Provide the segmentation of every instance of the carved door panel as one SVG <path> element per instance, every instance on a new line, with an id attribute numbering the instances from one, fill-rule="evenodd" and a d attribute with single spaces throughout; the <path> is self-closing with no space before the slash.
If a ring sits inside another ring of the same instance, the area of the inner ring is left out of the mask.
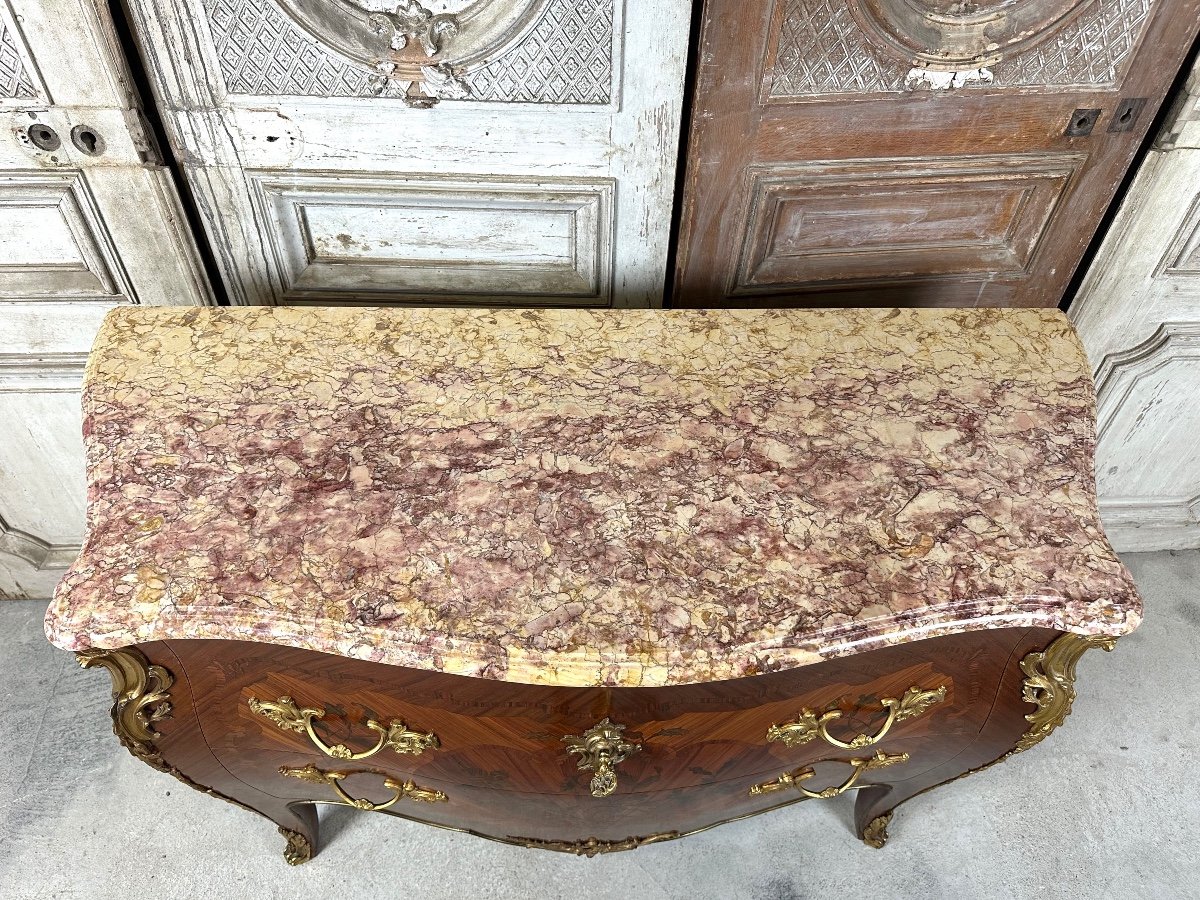
<path id="1" fill-rule="evenodd" d="M 689 15 L 686 0 L 628 3 L 623 0 L 283 0 L 130 0 L 131 14 L 171 136 L 197 199 L 232 302 L 241 304 L 434 303 L 653 305 L 662 298 Z"/>
<path id="2" fill-rule="evenodd" d="M 1198 0 L 729 0 L 707 0 L 704 15 L 690 140 L 675 302 L 681 305 L 1057 305 L 1200 26 Z"/>
<path id="3" fill-rule="evenodd" d="M 83 531 L 84 493 L 79 390 L 86 355 L 104 312 L 118 304 L 199 304 L 209 300 L 209 290 L 171 180 L 142 131 L 117 40 L 107 24 L 105 6 L 86 0 L 0 0 L 0 225 L 0 598 L 46 598 L 76 552 Z"/>
<path id="4" fill-rule="evenodd" d="M 1100 504 L 1106 530 L 1118 550 L 1136 551 L 1200 547 L 1200 351 L 1200 65 L 1196 63 L 1187 88 L 1134 179 L 1069 311 L 1088 352 L 1095 374 L 1098 399 L 1097 475 Z"/>

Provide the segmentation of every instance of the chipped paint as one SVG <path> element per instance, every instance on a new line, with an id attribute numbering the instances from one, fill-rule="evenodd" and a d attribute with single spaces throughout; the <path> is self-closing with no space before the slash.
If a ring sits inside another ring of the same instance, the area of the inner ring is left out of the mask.
<path id="1" fill-rule="evenodd" d="M 986 67 L 971 70 L 955 71 L 936 71 L 921 67 L 915 67 L 910 70 L 905 79 L 905 90 L 920 90 L 943 91 L 955 89 L 974 84 L 991 84 L 993 80 L 993 72 Z"/>

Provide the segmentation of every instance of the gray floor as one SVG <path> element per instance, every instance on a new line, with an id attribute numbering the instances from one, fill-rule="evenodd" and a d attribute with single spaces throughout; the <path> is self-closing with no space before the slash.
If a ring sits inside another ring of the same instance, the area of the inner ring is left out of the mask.
<path id="1" fill-rule="evenodd" d="M 52 649 L 41 634 L 41 603 L 0 602 L 0 898 L 305 898 L 309 900 L 413 896 L 425 898 L 750 898 L 764 900 L 803 898 L 1200 898 L 1200 661 L 1200 552 L 1133 555 L 1127 558 L 1147 601 L 1147 622 L 1110 655 L 1093 651 L 1080 664 L 1079 696 L 1073 716 L 1050 740 L 1011 761 L 908 803 L 897 815 L 888 848 L 873 852 L 849 833 L 850 797 L 807 803 L 674 842 L 589 860 L 505 846 L 345 808 L 323 807 L 323 853 L 304 867 L 293 869 L 282 863 L 280 838 L 264 820 L 190 790 L 141 764 L 119 748 L 108 728 L 109 680 L 105 672 L 78 670 L 69 654 Z"/>

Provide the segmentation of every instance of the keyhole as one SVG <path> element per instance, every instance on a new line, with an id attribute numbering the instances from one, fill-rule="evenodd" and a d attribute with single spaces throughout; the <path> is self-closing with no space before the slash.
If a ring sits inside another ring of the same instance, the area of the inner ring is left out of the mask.
<path id="1" fill-rule="evenodd" d="M 71 137 L 74 144 L 80 151 L 89 156 L 97 156 L 103 153 L 105 149 L 105 143 L 99 133 L 91 127 L 86 125 L 79 125 L 72 129 Z"/>
<path id="2" fill-rule="evenodd" d="M 1065 132 L 1066 136 L 1075 137 L 1086 136 L 1091 133 L 1100 115 L 1100 109 L 1075 109 L 1068 120 L 1068 124 Z"/>
<path id="3" fill-rule="evenodd" d="M 28 132 L 29 137 L 33 144 L 40 149 L 49 151 L 57 149 L 60 145 L 60 141 L 56 132 L 51 128 L 43 124 L 38 123 L 29 127 Z"/>
<path id="4" fill-rule="evenodd" d="M 1133 112 L 1131 108 L 1126 108 L 1119 118 L 1120 123 L 1125 124 L 1129 123 L 1133 117 Z"/>

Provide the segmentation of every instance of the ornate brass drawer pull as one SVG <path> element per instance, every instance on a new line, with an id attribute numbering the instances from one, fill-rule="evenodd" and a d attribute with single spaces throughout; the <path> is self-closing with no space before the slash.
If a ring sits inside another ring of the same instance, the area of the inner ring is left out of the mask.
<path id="1" fill-rule="evenodd" d="M 253 697 L 249 699 L 249 707 L 254 713 L 262 715 L 274 722 L 279 728 L 307 734 L 311 741 L 322 753 L 333 758 L 353 761 L 371 757 L 386 747 L 400 754 L 418 755 L 427 749 L 437 749 L 441 743 L 435 734 L 408 730 L 402 720 L 395 720 L 385 727 L 374 720 L 369 720 L 366 724 L 368 728 L 379 733 L 379 738 L 374 748 L 356 754 L 343 744 L 329 746 L 317 735 L 313 727 L 313 720 L 324 716 L 325 710 L 318 708 L 301 708 L 288 696 L 282 696 L 276 701 L 261 701 Z"/>
<path id="2" fill-rule="evenodd" d="M 300 779 L 310 783 L 329 785 L 344 803 L 366 811 L 379 811 L 392 806 L 401 800 L 406 799 L 421 802 L 446 802 L 449 798 L 441 791 L 418 788 L 412 780 L 401 782 L 389 777 L 385 779 L 384 786 L 396 793 L 391 799 L 379 804 L 365 799 L 356 799 L 347 794 L 340 784 L 341 780 L 360 773 L 349 772 L 325 771 L 310 764 L 299 768 L 280 767 L 279 771 L 283 775 Z"/>
<path id="3" fill-rule="evenodd" d="M 773 781 L 753 785 L 749 790 L 749 794 L 753 796 L 791 788 L 795 789 L 809 798 L 818 799 L 832 798 L 856 787 L 858 780 L 864 772 L 894 765 L 908 761 L 910 757 L 907 753 L 893 754 L 889 755 L 881 750 L 868 759 L 851 759 L 846 762 L 855 768 L 849 778 L 840 785 L 827 788 L 818 792 L 808 790 L 799 783 L 814 776 L 815 772 L 810 766 L 789 773 L 785 772 Z"/>
<path id="4" fill-rule="evenodd" d="M 782 725 L 771 725 L 767 732 L 767 741 L 781 741 L 788 747 L 810 742 L 819 734 L 826 742 L 838 748 L 855 750 L 875 744 L 882 740 L 896 723 L 922 715 L 932 706 L 943 701 L 946 695 L 946 686 L 941 686 L 933 690 L 924 690 L 912 685 L 900 699 L 886 698 L 881 700 L 882 706 L 888 710 L 888 717 L 875 735 L 859 734 L 847 743 L 831 735 L 828 730 L 828 723 L 841 717 L 842 713 L 836 708 L 828 709 L 819 715 L 807 707 L 801 711 L 796 721 Z"/>
<path id="5" fill-rule="evenodd" d="M 625 726 L 612 723 L 607 717 L 580 736 L 563 736 L 569 754 L 580 754 L 578 769 L 596 772 L 590 783 L 592 797 L 600 798 L 610 796 L 617 789 L 617 778 L 615 767 L 633 753 L 641 749 L 641 744 L 624 740 L 622 736 Z"/>

